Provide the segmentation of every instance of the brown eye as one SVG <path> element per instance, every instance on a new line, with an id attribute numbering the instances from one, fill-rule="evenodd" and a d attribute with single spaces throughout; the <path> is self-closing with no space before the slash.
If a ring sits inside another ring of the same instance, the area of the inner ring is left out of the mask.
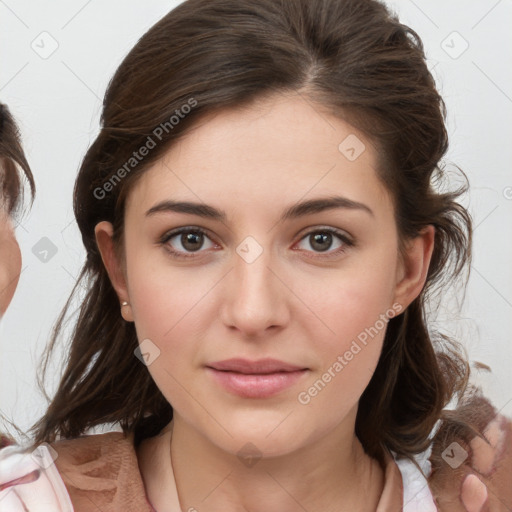
<path id="1" fill-rule="evenodd" d="M 184 227 L 165 234 L 160 240 L 160 242 L 173 257 L 180 258 L 193 258 L 194 254 L 189 253 L 200 253 L 206 251 L 200 251 L 204 246 L 206 240 L 210 240 L 210 249 L 214 245 L 211 240 L 207 235 L 206 232 L 199 228 Z"/>
<path id="2" fill-rule="evenodd" d="M 328 253 L 327 256 L 339 255 L 344 252 L 350 247 L 354 245 L 354 242 L 350 240 L 348 236 L 341 232 L 332 228 L 325 228 L 308 232 L 301 240 L 302 244 L 305 240 L 313 252 L 322 253 Z M 333 246 L 333 244 L 338 244 L 333 248 L 336 250 L 329 251 Z M 307 252 L 311 252 L 307 247 L 303 247 Z"/>
<path id="3" fill-rule="evenodd" d="M 202 233 L 194 232 L 188 233 L 182 233 L 180 237 L 180 242 L 182 246 L 188 251 L 196 251 L 200 249 L 203 244 L 204 240 L 204 236 Z"/>
<path id="4" fill-rule="evenodd" d="M 333 235 L 329 233 L 314 233 L 309 235 L 310 239 L 311 246 L 316 250 L 321 251 L 325 251 L 329 249 L 332 245 L 333 241 Z"/>

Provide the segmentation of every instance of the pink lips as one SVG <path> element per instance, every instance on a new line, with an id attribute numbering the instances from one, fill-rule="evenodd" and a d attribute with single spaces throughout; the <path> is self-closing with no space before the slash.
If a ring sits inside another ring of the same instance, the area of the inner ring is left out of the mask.
<path id="1" fill-rule="evenodd" d="M 207 365 L 207 369 L 212 375 L 224 388 L 233 393 L 246 398 L 265 398 L 278 393 L 290 387 L 306 374 L 309 369 L 270 358 L 254 361 L 236 358 L 217 362 Z"/>

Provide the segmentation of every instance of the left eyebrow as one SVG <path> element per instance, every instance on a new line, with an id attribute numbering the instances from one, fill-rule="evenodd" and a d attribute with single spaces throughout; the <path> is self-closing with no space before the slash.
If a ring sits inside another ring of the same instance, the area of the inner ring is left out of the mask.
<path id="1" fill-rule="evenodd" d="M 291 206 L 284 210 L 281 216 L 281 221 L 293 219 L 329 210 L 343 208 L 341 209 L 360 210 L 374 216 L 374 212 L 365 204 L 340 196 L 329 196 L 331 197 L 319 198 L 306 201 Z M 198 203 L 186 201 L 181 201 L 165 200 L 155 205 L 146 212 L 146 216 L 150 216 L 162 212 L 175 212 L 189 214 L 220 221 L 226 221 L 227 217 L 226 212 L 204 203 Z"/>

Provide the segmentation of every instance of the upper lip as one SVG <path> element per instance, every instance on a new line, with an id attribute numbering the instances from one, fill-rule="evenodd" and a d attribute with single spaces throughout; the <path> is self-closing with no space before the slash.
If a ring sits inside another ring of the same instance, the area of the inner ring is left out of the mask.
<path id="1" fill-rule="evenodd" d="M 269 358 L 252 361 L 241 358 L 233 358 L 226 360 L 220 361 L 208 364 L 208 367 L 223 371 L 231 371 L 246 374 L 266 374 L 278 372 L 289 372 L 307 369 L 306 368 L 288 363 L 275 359 Z"/>

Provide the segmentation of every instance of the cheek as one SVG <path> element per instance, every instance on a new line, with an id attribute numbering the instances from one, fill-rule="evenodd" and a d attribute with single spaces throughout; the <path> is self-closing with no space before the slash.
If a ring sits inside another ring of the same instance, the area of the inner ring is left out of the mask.
<path id="1" fill-rule="evenodd" d="M 176 337 L 176 332 L 191 329 L 198 323 L 198 315 L 201 308 L 201 302 L 216 283 L 205 271 L 203 279 L 197 275 L 202 271 L 198 269 L 192 274 L 190 270 L 170 269 L 163 269 L 159 272 L 148 269 L 143 271 L 135 267 L 128 275 L 130 286 L 129 291 L 136 325 L 142 335 L 148 337 L 153 336 L 159 340 Z"/>
<path id="2" fill-rule="evenodd" d="M 203 337 L 201 329 L 210 325 L 205 307 L 210 292 L 218 279 L 218 275 L 212 275 L 212 270 L 167 265 L 161 256 L 141 251 L 132 253 L 132 258 L 127 261 L 127 269 L 130 301 L 132 308 L 137 336 L 140 343 L 148 338 L 161 351 L 157 360 L 149 366 L 149 370 L 158 386 L 163 390 L 172 385 L 168 373 L 179 374 L 181 366 L 194 364 L 198 355 L 197 345 Z"/>
<path id="3" fill-rule="evenodd" d="M 12 232 L 9 232 L 1 239 L 0 244 L 0 315 L 4 314 L 11 301 L 17 286 L 19 280 L 21 269 L 21 253 L 17 242 Z"/>
<path id="4" fill-rule="evenodd" d="M 306 322 L 318 328 L 317 343 L 328 353 L 345 350 L 354 338 L 359 338 L 363 341 L 369 328 L 373 333 L 376 324 L 379 331 L 383 330 L 382 315 L 393 317 L 396 313 L 392 308 L 395 284 L 394 270 L 396 265 L 396 255 L 390 251 L 374 258 L 361 258 L 350 265 L 328 273 L 320 280 L 314 276 L 310 278 L 298 280 L 297 295 L 304 298 L 308 310 L 316 313 L 316 319 L 306 310 Z"/>
<path id="5" fill-rule="evenodd" d="M 212 279 L 212 271 L 204 273 L 204 277 L 199 276 L 200 270 L 193 271 L 177 268 L 157 274 L 146 273 L 138 280 L 131 281 L 130 292 L 134 298 L 134 319 L 139 344 L 148 338 L 159 350 L 158 355 L 148 367 L 151 377 L 162 394 L 175 410 L 186 417 L 195 411 L 195 415 L 201 415 L 202 406 L 210 402 L 204 395 L 204 382 L 197 378 L 201 374 L 199 368 L 204 364 L 208 341 L 213 338 L 210 330 L 214 329 L 216 301 L 212 302 L 210 292 L 219 278 Z"/>
<path id="6" fill-rule="evenodd" d="M 316 313 L 317 319 L 310 315 L 303 320 L 302 329 L 309 332 L 319 364 L 298 399 L 299 403 L 326 411 L 339 419 L 357 402 L 371 379 L 379 359 L 386 330 L 389 320 L 401 312 L 401 306 L 393 303 L 394 289 L 394 273 L 387 269 L 395 269 L 396 261 L 392 253 L 372 263 L 364 262 L 325 280 L 321 288 L 312 281 L 304 284 L 300 292 L 305 297 L 309 289 L 309 308 Z M 334 403 L 338 405 L 334 408 L 328 406 Z"/>
<path id="7" fill-rule="evenodd" d="M 155 383 L 169 403 L 178 408 L 187 406 L 187 402 L 191 397 L 185 392 L 191 387 L 186 378 L 198 354 L 197 341 L 200 337 L 198 317 L 201 317 L 201 299 L 209 290 L 202 280 L 195 279 L 191 280 L 187 272 L 178 270 L 154 271 L 148 265 L 140 266 L 133 264 L 128 270 L 129 293 L 137 336 L 140 345 L 149 348 L 149 352 L 156 355 L 148 366 L 148 370 Z"/>

